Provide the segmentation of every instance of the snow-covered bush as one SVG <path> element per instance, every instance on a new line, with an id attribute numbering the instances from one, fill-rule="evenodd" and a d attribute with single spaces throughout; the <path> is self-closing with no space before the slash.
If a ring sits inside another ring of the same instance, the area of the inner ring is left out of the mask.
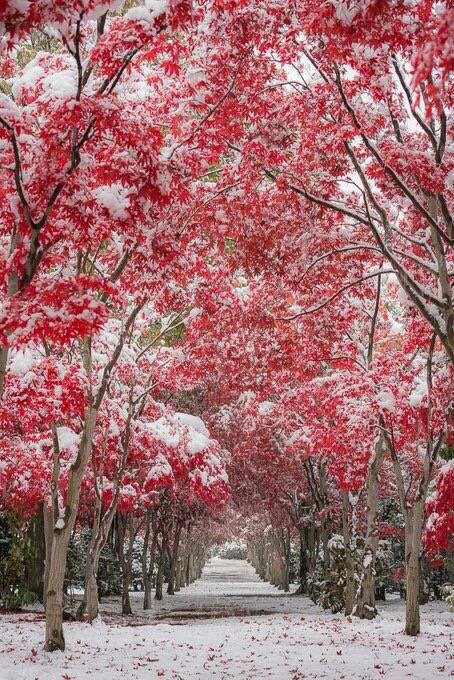
<path id="1" fill-rule="evenodd" d="M 442 587 L 443 599 L 447 603 L 449 611 L 454 612 L 454 584 L 446 584 Z"/>
<path id="2" fill-rule="evenodd" d="M 217 556 L 224 559 L 239 559 L 241 560 L 246 559 L 247 553 L 247 546 L 243 541 L 239 540 L 235 540 L 227 542 L 220 546 L 217 546 L 216 553 Z"/>

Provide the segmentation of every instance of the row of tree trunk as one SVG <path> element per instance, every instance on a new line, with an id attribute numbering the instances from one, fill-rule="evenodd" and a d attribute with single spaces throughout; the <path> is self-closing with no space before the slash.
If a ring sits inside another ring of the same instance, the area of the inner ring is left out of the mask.
<path id="1" fill-rule="evenodd" d="M 155 600 L 162 600 L 165 582 L 167 585 L 167 594 L 172 595 L 199 578 L 206 560 L 206 549 L 191 539 L 190 527 L 185 527 L 181 521 L 166 529 L 157 526 L 157 512 L 149 509 L 143 518 L 138 518 L 130 514 L 125 515 L 107 510 L 103 512 L 100 503 L 96 503 L 92 531 L 86 559 L 84 595 L 77 612 L 77 619 L 92 622 L 99 616 L 98 567 L 101 552 L 108 539 L 117 557 L 121 576 L 121 591 L 122 613 L 127 616 L 132 613 L 130 595 L 133 573 L 134 543 L 139 531 L 143 532 L 141 563 L 143 594 L 143 610 L 151 609 L 153 590 Z M 34 559 L 27 564 L 26 575 L 26 588 L 35 593 L 46 607 L 45 594 L 48 590 L 50 553 L 52 549 L 53 527 L 53 513 L 43 505 L 37 516 L 31 521 L 28 533 L 28 540 L 33 549 Z M 61 597 L 63 609 L 63 590 Z"/>
<path id="2" fill-rule="evenodd" d="M 358 536 L 357 508 L 360 494 L 342 492 L 342 529 L 345 552 L 345 585 L 344 589 L 345 615 L 352 614 L 362 619 L 373 619 L 376 615 L 376 560 L 379 543 L 379 473 L 386 450 L 384 440 L 380 439 L 371 460 L 365 490 L 367 495 L 366 504 L 365 531 L 363 536 Z M 419 604 L 425 600 L 421 588 L 422 577 L 421 566 L 421 541 L 424 513 L 424 494 L 411 505 L 402 494 L 402 503 L 405 525 L 406 617 L 405 632 L 409 635 L 417 635 L 420 631 Z M 269 527 L 263 536 L 248 544 L 248 560 L 262 579 L 288 592 L 292 541 L 289 529 Z M 303 523 L 298 527 L 299 549 L 299 586 L 295 594 L 306 594 L 314 600 L 318 601 L 316 570 L 321 559 L 322 580 L 327 581 L 330 567 L 328 542 L 333 530 L 327 515 L 319 525 Z"/>
<path id="3" fill-rule="evenodd" d="M 289 528 L 276 528 L 269 527 L 264 536 L 258 539 L 253 543 L 248 544 L 247 556 L 248 560 L 252 565 L 261 579 L 267 581 L 285 592 L 289 592 L 290 578 L 291 538 Z"/>

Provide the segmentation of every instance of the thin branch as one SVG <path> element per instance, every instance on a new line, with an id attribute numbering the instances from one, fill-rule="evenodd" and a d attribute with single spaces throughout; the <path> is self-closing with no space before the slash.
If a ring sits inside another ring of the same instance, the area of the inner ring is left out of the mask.
<path id="1" fill-rule="evenodd" d="M 418 199 L 408 187 L 403 180 L 390 165 L 385 162 L 376 147 L 362 130 L 362 127 L 352 106 L 348 100 L 343 89 L 340 72 L 335 64 L 336 81 L 344 106 L 351 115 L 354 125 L 358 130 L 363 141 L 366 147 L 371 153 L 388 176 L 392 178 L 401 191 L 407 196 L 415 207 L 432 226 L 439 230 L 438 224 Z"/>
<path id="2" fill-rule="evenodd" d="M 358 250 L 371 250 L 380 253 L 382 252 L 378 248 L 371 246 L 359 244 L 359 245 L 345 247 L 343 248 L 334 249 L 327 253 L 315 259 L 309 266 L 301 276 L 295 283 L 297 284 L 301 283 L 306 276 L 313 267 L 321 261 L 329 257 L 334 254 L 351 251 Z"/>
<path id="3" fill-rule="evenodd" d="M 375 332 L 377 321 L 378 316 L 380 299 L 381 289 L 381 273 L 378 277 L 377 286 L 374 309 L 372 319 L 369 335 L 368 351 L 367 356 L 367 363 L 370 368 L 373 356 L 374 340 Z"/>
<path id="4" fill-rule="evenodd" d="M 167 159 L 169 161 L 171 160 L 175 152 L 184 145 L 190 142 L 196 135 L 203 125 L 216 111 L 223 103 L 232 92 L 239 74 L 242 63 L 243 63 L 243 56 L 240 60 L 237 68 L 231 83 L 225 92 L 213 107 L 209 108 L 208 112 L 202 117 L 194 130 L 184 139 L 180 143 L 173 147 L 171 152 Z"/>
<path id="5" fill-rule="evenodd" d="M 385 270 L 381 270 L 370 274 L 355 280 L 343 286 L 334 294 L 322 303 L 313 307 L 296 314 L 290 317 L 279 317 L 278 320 L 289 321 L 317 311 L 321 309 L 329 304 L 340 295 L 348 289 L 369 279 L 384 274 L 393 274 L 397 273 L 393 269 Z"/>
<path id="6" fill-rule="evenodd" d="M 183 325 L 186 320 L 186 316 L 175 324 L 174 325 L 174 321 L 182 314 L 177 314 L 174 318 L 171 324 L 161 331 L 138 355 L 135 360 L 136 364 L 142 356 L 152 347 L 156 345 L 156 344 L 166 333 L 170 332 Z"/>
<path id="7" fill-rule="evenodd" d="M 412 97 L 409 89 L 406 83 L 402 72 L 397 61 L 397 56 L 393 52 L 391 55 L 391 60 L 395 71 L 406 97 L 412 116 L 418 123 L 429 139 L 435 152 L 437 151 L 437 140 L 433 132 L 413 106 Z"/>

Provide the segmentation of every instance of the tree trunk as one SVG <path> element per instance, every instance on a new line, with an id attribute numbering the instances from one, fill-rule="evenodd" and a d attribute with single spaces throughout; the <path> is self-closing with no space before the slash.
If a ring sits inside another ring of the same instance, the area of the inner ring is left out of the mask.
<path id="1" fill-rule="evenodd" d="M 170 596 L 175 594 L 175 582 L 177 562 L 179 542 L 182 527 L 178 525 L 176 526 L 174 539 L 172 549 L 169 553 L 170 570 L 169 577 L 167 592 Z"/>
<path id="2" fill-rule="evenodd" d="M 297 591 L 294 593 L 297 595 L 301 595 L 307 593 L 307 571 L 308 573 L 307 555 L 304 537 L 304 530 L 301 526 L 299 529 L 299 585 Z"/>
<path id="3" fill-rule="evenodd" d="M 85 577 L 85 582 L 84 599 L 79 611 L 79 618 L 87 621 L 91 623 L 99 616 L 99 604 L 97 578 L 98 564 L 99 555 L 97 556 L 91 556 L 87 561 L 87 565 Z"/>
<path id="4" fill-rule="evenodd" d="M 150 585 L 148 579 L 148 553 L 149 543 L 150 527 L 151 519 L 150 512 L 148 509 L 146 517 L 145 531 L 144 535 L 141 559 L 142 579 L 144 592 L 143 609 L 149 609 L 151 602 Z"/>
<path id="5" fill-rule="evenodd" d="M 419 605 L 420 577 L 420 563 L 421 543 L 424 509 L 424 504 L 422 500 L 416 501 L 413 507 L 407 509 L 405 525 L 405 556 L 406 578 L 406 617 L 405 634 L 413 636 L 419 635 L 420 630 L 420 609 Z"/>
<path id="6" fill-rule="evenodd" d="M 106 543 L 115 513 L 116 502 L 111 505 L 106 513 L 101 518 L 102 507 L 100 498 L 98 499 L 96 508 L 92 534 L 88 550 L 85 577 L 85 587 L 83 600 L 78 610 L 77 615 L 78 619 L 91 623 L 99 616 L 99 597 L 97 581 L 98 568 L 101 552 Z"/>
<path id="7" fill-rule="evenodd" d="M 349 514 L 350 507 L 349 492 L 342 490 L 342 523 L 345 553 L 345 591 L 344 595 L 345 601 L 345 615 L 348 616 L 352 613 L 354 601 L 355 587 L 355 574 L 354 555 L 349 520 Z"/>
<path id="8" fill-rule="evenodd" d="M 27 533 L 28 540 L 32 551 L 32 559 L 25 564 L 25 581 L 27 589 L 36 594 L 42 603 L 44 600 L 44 579 L 45 557 L 45 539 L 44 516 L 44 503 L 41 503 L 37 515 L 31 521 Z"/>
<path id="9" fill-rule="evenodd" d="M 80 488 L 92 444 L 94 426 L 96 419 L 96 410 L 88 406 L 85 418 L 85 422 L 77 457 L 70 469 L 64 515 L 57 520 L 62 526 L 56 524 L 53 529 L 52 543 L 48 576 L 48 584 L 46 592 L 46 630 L 45 647 L 46 651 L 64 650 L 65 644 L 63 633 L 63 590 L 67 559 L 67 554 L 70 537 L 74 526 L 79 502 Z"/>
<path id="10" fill-rule="evenodd" d="M 48 587 L 52 544 L 54 523 L 53 510 L 44 503 L 43 508 L 43 521 L 44 527 L 45 549 L 44 574 L 43 583 L 43 600 L 44 608 L 46 608 L 46 598 Z"/>
<path id="11" fill-rule="evenodd" d="M 130 599 L 129 590 L 131 578 L 130 570 L 128 569 L 128 565 L 126 565 L 122 572 L 122 615 L 131 615 L 132 613 L 131 603 Z"/>
<path id="12" fill-rule="evenodd" d="M 179 592 L 181 590 L 182 576 L 182 566 L 183 562 L 180 555 L 177 558 L 176 572 L 175 583 L 175 592 Z"/>
<path id="13" fill-rule="evenodd" d="M 45 651 L 65 650 L 65 643 L 62 624 L 63 620 L 63 589 L 70 532 L 67 525 L 62 531 L 54 531 L 52 543 L 50 565 L 46 595 L 46 634 Z"/>
<path id="14" fill-rule="evenodd" d="M 6 375 L 6 369 L 8 361 L 9 348 L 5 346 L 0 346 L 0 400 L 3 393 Z"/>
<path id="15" fill-rule="evenodd" d="M 290 570 L 291 548 L 290 529 L 285 529 L 287 530 L 282 530 L 282 541 L 284 550 L 283 555 L 283 582 L 282 584 L 284 592 L 289 592 L 290 588 L 289 579 L 290 581 Z"/>
<path id="16" fill-rule="evenodd" d="M 166 591 L 168 595 L 174 595 L 174 560 L 173 555 L 170 549 L 167 552 L 168 564 L 169 570 L 168 574 L 167 587 L 167 591 Z"/>
<path id="17" fill-rule="evenodd" d="M 164 568 L 164 546 L 160 546 L 158 568 L 156 579 L 155 595 L 155 599 L 159 601 L 163 599 L 163 590 Z"/>
<path id="18" fill-rule="evenodd" d="M 118 497 L 116 492 L 110 505 L 103 516 L 102 512 L 102 504 L 100 496 L 96 501 L 95 516 L 87 556 L 86 570 L 85 575 L 85 588 L 84 597 L 77 614 L 79 620 L 84 620 L 90 623 L 99 616 L 99 595 L 97 583 L 97 576 L 100 556 L 103 549 L 107 542 L 112 525 L 116 510 Z M 122 544 L 121 553 L 124 557 L 124 537 L 122 534 Z M 117 480 L 118 485 L 121 480 Z"/>
<path id="19" fill-rule="evenodd" d="M 385 449 L 383 440 L 380 435 L 376 444 L 374 454 L 369 465 L 367 481 L 367 507 L 366 511 L 367 521 L 367 527 L 361 566 L 361 572 L 359 585 L 356 595 L 356 601 L 353 614 L 362 619 L 372 619 L 376 616 L 375 597 L 375 570 L 376 554 L 379 543 L 379 474 L 384 457 Z"/>
<path id="20" fill-rule="evenodd" d="M 155 560 L 155 556 L 157 544 L 157 535 L 156 528 L 153 523 L 153 536 L 149 552 L 149 562 L 147 567 L 147 559 L 145 555 L 145 560 L 142 560 L 142 570 L 144 585 L 144 592 L 143 609 L 146 610 L 151 608 L 152 579 L 153 575 Z"/>
<path id="21" fill-rule="evenodd" d="M 118 516 L 118 544 L 122 575 L 122 615 L 130 615 L 132 612 L 129 591 L 132 573 L 133 546 L 135 535 L 132 516 L 128 515 L 127 517 Z M 125 549 L 127 542 L 127 550 Z"/>
<path id="22" fill-rule="evenodd" d="M 185 585 L 189 587 L 190 582 L 191 564 L 191 553 L 189 553 L 187 557 L 185 573 Z"/>
<path id="23" fill-rule="evenodd" d="M 306 539 L 308 559 L 308 575 L 309 579 L 308 594 L 311 599 L 316 603 L 317 598 L 315 586 L 315 572 L 318 548 L 317 550 L 316 530 L 314 526 L 308 526 L 306 532 Z"/>

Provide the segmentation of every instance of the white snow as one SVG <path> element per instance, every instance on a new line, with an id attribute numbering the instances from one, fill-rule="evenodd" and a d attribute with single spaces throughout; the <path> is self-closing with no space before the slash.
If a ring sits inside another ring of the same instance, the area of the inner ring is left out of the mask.
<path id="1" fill-rule="evenodd" d="M 36 63 L 36 57 L 28 63 L 22 71 L 20 75 L 15 77 L 12 82 L 12 93 L 15 100 L 19 100 L 22 95 L 23 90 L 27 88 L 33 88 L 36 84 L 45 74 L 45 69 Z"/>
<path id="2" fill-rule="evenodd" d="M 410 405 L 414 408 L 418 408 L 421 404 L 423 400 L 427 395 L 427 384 L 425 380 L 420 376 L 417 382 L 409 397 L 409 401 Z"/>
<path id="3" fill-rule="evenodd" d="M 12 99 L 6 95 L 0 92 L 0 116 L 8 122 L 9 124 L 13 124 L 20 121 L 21 115 L 20 110 Z"/>
<path id="4" fill-rule="evenodd" d="M 148 425 L 149 428 L 155 438 L 161 441 L 168 446 L 173 447 L 178 446 L 180 439 L 178 430 L 176 428 L 172 428 L 171 424 L 166 417 L 162 417 Z"/>
<path id="5" fill-rule="evenodd" d="M 179 423 L 185 425 L 206 437 L 210 437 L 209 432 L 204 423 L 202 419 L 196 416 L 189 414 L 181 412 L 176 412 L 174 415 L 174 419 Z"/>
<path id="6" fill-rule="evenodd" d="M 152 479 L 160 479 L 167 476 L 172 476 L 173 474 L 172 468 L 165 457 L 160 454 L 158 454 L 148 472 L 146 480 L 148 481 Z"/>
<path id="7" fill-rule="evenodd" d="M 127 209 L 129 206 L 129 201 L 128 194 L 130 193 L 130 189 L 117 182 L 107 186 L 103 186 L 93 190 L 93 194 L 98 203 L 103 207 L 107 209 L 110 215 L 114 219 L 125 219 L 128 214 Z"/>
<path id="8" fill-rule="evenodd" d="M 9 371 L 14 374 L 22 376 L 29 372 L 39 361 L 40 357 L 37 352 L 32 351 L 30 348 L 26 348 L 18 350 L 12 350 L 10 356 Z"/>
<path id="9" fill-rule="evenodd" d="M 200 68 L 195 68 L 187 69 L 186 74 L 186 78 L 188 82 L 192 87 L 196 87 L 200 83 L 206 81 L 206 75 L 204 69 Z"/>
<path id="10" fill-rule="evenodd" d="M 207 437 L 200 433 L 194 430 L 189 430 L 188 450 L 192 454 L 199 453 L 205 449 L 210 445 L 210 441 Z"/>
<path id="11" fill-rule="evenodd" d="M 167 0 L 145 0 L 144 6 L 133 7 L 126 12 L 125 19 L 129 20 L 138 21 L 142 23 L 146 27 L 152 23 L 155 19 L 167 11 Z"/>
<path id="12" fill-rule="evenodd" d="M 163 602 L 154 602 L 148 616 L 141 609 L 141 593 L 131 593 L 135 617 L 121 618 L 111 612 L 119 610 L 119 599 L 108 598 L 101 603 L 102 625 L 92 626 L 76 622 L 65 623 L 66 652 L 49 654 L 43 651 L 44 621 L 38 612 L 0 615 L 0 680 L 66 679 L 77 680 L 152 680 L 263 680 L 371 680 L 384 677 L 388 680 L 450 679 L 454 615 L 441 609 L 442 603 L 431 603 L 422 607 L 422 634 L 414 639 L 403 634 L 404 603 L 397 598 L 381 605 L 380 616 L 370 622 L 324 612 L 305 597 L 282 594 L 274 587 L 259 580 L 250 566 L 244 561 L 213 558 L 207 566 L 201 579 L 173 596 L 164 596 Z"/>
<path id="13" fill-rule="evenodd" d="M 24 13 L 29 10 L 30 0 L 9 0 L 8 4 L 13 8 L 16 9 L 20 12 Z"/>
<path id="14" fill-rule="evenodd" d="M 57 428 L 57 433 L 59 445 L 60 449 L 66 449 L 71 451 L 74 447 L 78 445 L 80 441 L 80 434 L 76 433 L 70 427 L 62 426 Z"/>
<path id="15" fill-rule="evenodd" d="M 389 388 L 383 388 L 378 395 L 377 399 L 379 407 L 390 412 L 394 412 L 395 408 L 395 400 L 394 396 Z"/>
<path id="16" fill-rule="evenodd" d="M 259 415 L 266 415 L 270 413 L 271 413 L 274 408 L 275 404 L 273 402 L 267 401 L 263 401 L 259 403 L 258 410 Z"/>
<path id="17" fill-rule="evenodd" d="M 119 10 L 124 4 L 124 0 L 106 0 L 105 2 L 97 3 L 95 7 L 91 9 L 87 12 L 87 18 L 94 20 L 98 19 L 103 14 L 108 10 L 112 12 Z"/>
<path id="18" fill-rule="evenodd" d="M 171 416 L 164 416 L 155 421 L 148 426 L 154 437 L 173 448 L 178 446 L 183 435 L 187 436 L 187 444 L 189 453 L 194 454 L 198 453 L 209 447 L 212 441 L 209 437 L 209 433 L 205 425 L 201 419 L 195 416 L 189 414 L 177 412 Z"/>
<path id="19" fill-rule="evenodd" d="M 77 76 L 75 70 L 68 69 L 58 72 L 54 72 L 50 74 L 42 79 L 42 84 L 48 95 L 54 98 L 66 99 L 75 97 L 77 90 Z"/>

